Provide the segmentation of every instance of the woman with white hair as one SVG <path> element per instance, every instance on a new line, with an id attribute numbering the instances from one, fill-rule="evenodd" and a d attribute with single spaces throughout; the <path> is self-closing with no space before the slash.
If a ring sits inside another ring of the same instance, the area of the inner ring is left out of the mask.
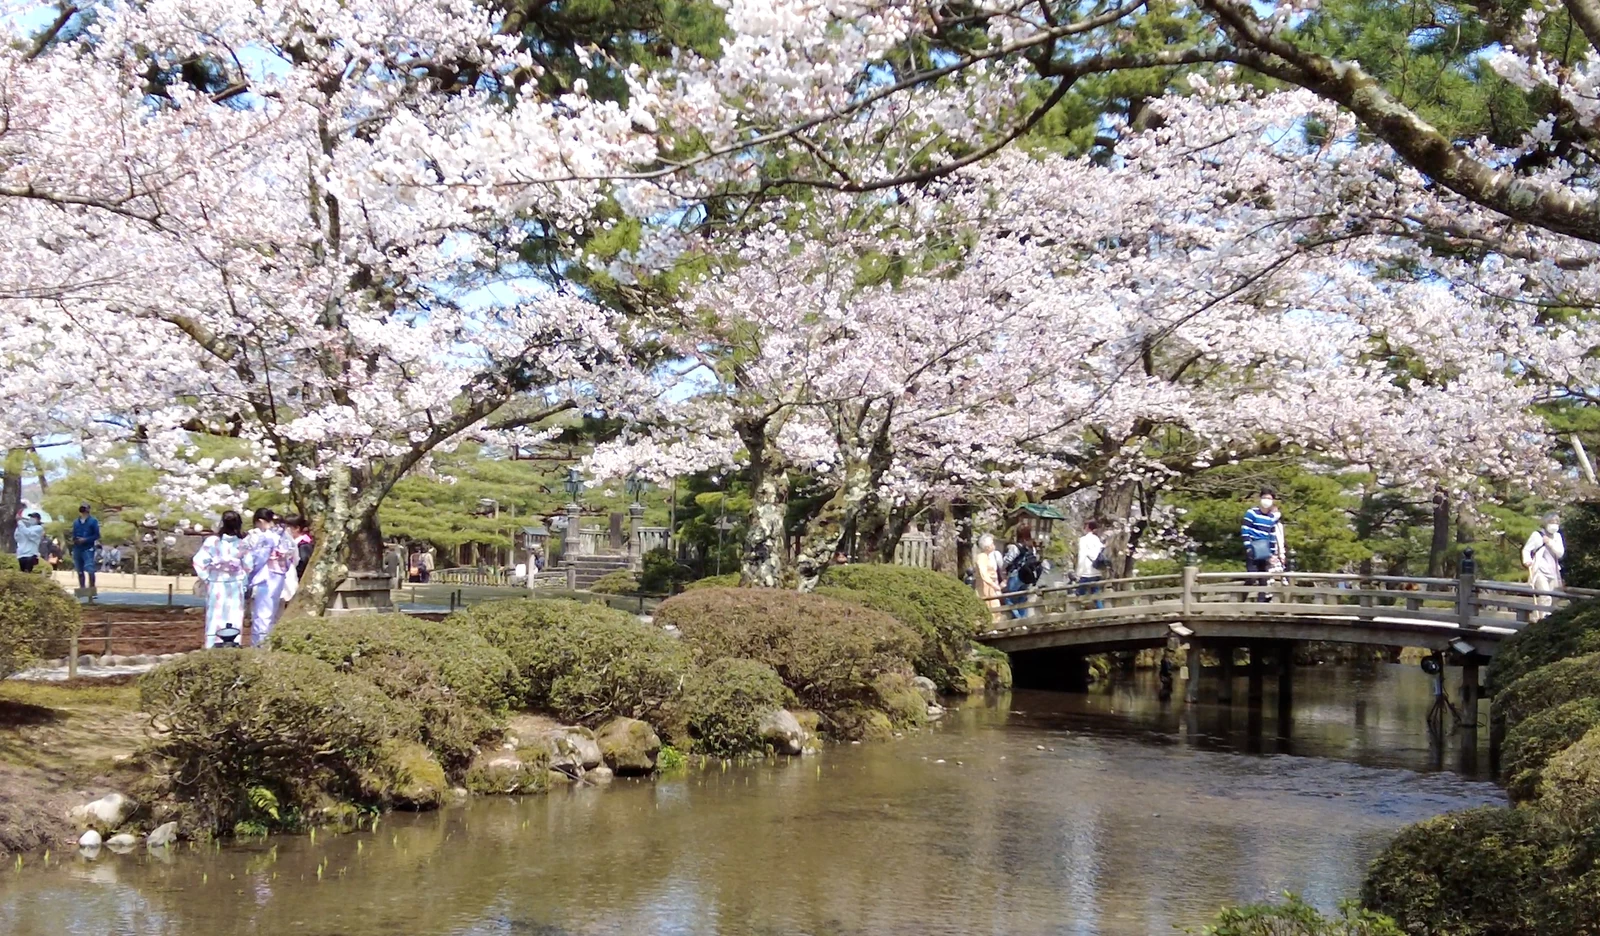
<path id="1" fill-rule="evenodd" d="M 1003 590 L 999 577 L 1002 560 L 992 535 L 984 534 L 980 538 L 974 560 L 976 591 L 989 607 L 996 623 L 1002 618 L 1000 599 Z"/>
<path id="2" fill-rule="evenodd" d="M 1529 572 L 1529 585 L 1542 593 L 1562 590 L 1561 568 L 1560 564 L 1564 556 L 1564 543 L 1560 533 L 1559 516 L 1553 512 L 1544 516 L 1542 527 L 1531 533 L 1522 550 L 1522 562 Z M 1545 606 L 1552 604 L 1553 598 L 1548 594 L 1535 596 L 1535 604 Z M 1537 613 L 1529 617 L 1537 621 L 1543 613 Z"/>

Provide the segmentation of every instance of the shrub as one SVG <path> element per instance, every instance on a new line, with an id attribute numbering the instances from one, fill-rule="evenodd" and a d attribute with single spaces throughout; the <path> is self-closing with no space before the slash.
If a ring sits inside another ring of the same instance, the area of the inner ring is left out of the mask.
<path id="1" fill-rule="evenodd" d="M 1592 729 L 1576 742 L 1551 756 L 1543 771 L 1542 782 L 1539 789 L 1539 807 L 1572 827 L 1585 829 L 1595 826 L 1600 818 L 1600 729 Z"/>
<path id="2" fill-rule="evenodd" d="M 1535 810 L 1484 807 L 1437 817 L 1405 828 L 1371 864 L 1363 889 L 1363 904 L 1393 918 L 1405 932 L 1473 936 L 1543 936 L 1567 931 L 1554 925 L 1563 915 L 1558 894 L 1567 879 L 1570 849 L 1564 847 L 1562 830 Z"/>
<path id="3" fill-rule="evenodd" d="M 472 627 L 492 644 L 506 651 L 524 679 L 526 704 L 578 722 L 595 723 L 612 716 L 647 717 L 676 695 L 690 666 L 688 653 L 674 637 L 630 614 L 600 605 L 561 600 L 514 599 L 481 604 L 453 615 L 446 623 Z"/>
<path id="4" fill-rule="evenodd" d="M 8 552 L 0 552 L 0 572 L 16 572 L 21 570 L 20 563 L 16 555 Z"/>
<path id="5" fill-rule="evenodd" d="M 65 655 L 67 643 L 82 625 L 79 604 L 49 577 L 16 572 L 0 572 L 0 679 L 8 676 L 43 656 Z"/>
<path id="6" fill-rule="evenodd" d="M 760 723 L 765 714 L 790 705 L 791 694 L 776 671 L 769 664 L 747 659 L 723 658 L 697 669 L 687 681 L 681 702 L 689 731 L 698 752 L 725 757 L 763 750 Z"/>
<path id="7" fill-rule="evenodd" d="M 1567 702 L 1528 717 L 1506 734 L 1502 759 L 1502 773 L 1512 802 L 1523 802 L 1537 797 L 1544 768 L 1552 757 L 1579 741 L 1593 728 L 1600 725 L 1600 700 L 1591 698 Z"/>
<path id="8" fill-rule="evenodd" d="M 689 591 L 710 588 L 733 588 L 739 586 L 741 579 L 741 573 L 735 572 L 719 575 L 706 577 L 686 583 L 683 587 L 685 591 Z"/>
<path id="9" fill-rule="evenodd" d="M 1497 691 L 1538 668 L 1563 659 L 1600 651 L 1600 601 L 1584 601 L 1569 606 L 1525 627 L 1519 632 L 1503 642 L 1492 659 L 1488 671 L 1488 684 Z"/>
<path id="10" fill-rule="evenodd" d="M 631 571 L 626 569 L 617 569 L 602 576 L 590 586 L 589 591 L 598 594 L 617 595 L 638 594 L 640 590 L 639 582 Z"/>
<path id="11" fill-rule="evenodd" d="M 692 570 L 687 566 L 677 561 L 666 547 L 660 547 L 645 553 L 642 559 L 642 568 L 639 578 L 639 586 L 642 593 L 656 595 L 668 595 L 673 593 L 692 577 Z"/>
<path id="12" fill-rule="evenodd" d="M 1543 666 L 1517 679 L 1497 692 L 1493 709 L 1494 717 L 1509 729 L 1540 712 L 1569 702 L 1600 696 L 1600 652 L 1584 656 L 1565 659 Z"/>
<path id="13" fill-rule="evenodd" d="M 925 569 L 892 565 L 847 565 L 827 567 L 820 584 L 873 595 L 869 606 L 890 614 L 921 635 L 921 645 L 913 659 L 917 672 L 933 680 L 944 693 L 965 693 L 966 682 L 959 671 L 978 629 L 988 618 L 987 609 L 971 588 L 955 578 Z"/>
<path id="14" fill-rule="evenodd" d="M 870 705 L 877 703 L 871 681 L 882 672 L 909 671 L 909 656 L 917 646 L 916 634 L 888 615 L 825 596 L 775 589 L 708 588 L 691 591 L 662 603 L 654 617 L 658 624 L 677 626 L 683 640 L 699 659 L 709 661 L 731 657 L 753 659 L 771 666 L 805 707 L 829 714 L 852 702 Z"/>
<path id="15" fill-rule="evenodd" d="M 418 731 L 417 719 L 367 681 L 310 656 L 254 650 L 220 650 L 191 654 L 156 668 L 140 681 L 141 706 L 159 732 L 149 751 L 165 771 L 158 779 L 164 793 L 192 807 L 191 817 L 204 829 L 224 833 L 240 822 L 261 822 L 264 818 L 287 828 L 327 800 L 356 801 L 367 795 L 369 773 L 381 766 L 386 742 L 414 737 Z"/>
<path id="16" fill-rule="evenodd" d="M 1263 903 L 1223 909 L 1212 925 L 1202 929 L 1203 936 L 1405 936 L 1393 920 L 1350 903 L 1342 904 L 1336 917 L 1325 917 L 1314 908 L 1304 903 L 1298 895 L 1286 894 L 1286 903 L 1278 904 Z"/>

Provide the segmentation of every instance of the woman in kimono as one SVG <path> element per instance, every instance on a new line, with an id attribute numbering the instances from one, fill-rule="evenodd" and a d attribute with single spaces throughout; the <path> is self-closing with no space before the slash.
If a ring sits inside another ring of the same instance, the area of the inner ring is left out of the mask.
<path id="1" fill-rule="evenodd" d="M 980 539 L 978 549 L 974 556 L 975 582 L 978 595 L 988 605 L 995 621 L 1001 620 L 1000 597 L 1003 591 L 999 578 L 1002 561 L 1001 555 L 995 547 L 994 537 L 985 533 Z"/>
<path id="2" fill-rule="evenodd" d="M 293 573 L 299 556 L 294 542 L 278 525 L 276 516 L 271 509 L 262 508 L 255 511 L 253 518 L 254 527 L 244 540 L 251 595 L 251 646 L 263 646 L 281 613 L 288 579 Z"/>
<path id="3" fill-rule="evenodd" d="M 245 589 L 248 579 L 247 559 L 242 537 L 242 517 L 232 510 L 223 513 L 218 533 L 206 538 L 194 558 L 194 567 L 197 575 L 206 585 L 205 648 L 217 646 L 217 633 L 224 628 L 242 629 L 245 604 Z"/>

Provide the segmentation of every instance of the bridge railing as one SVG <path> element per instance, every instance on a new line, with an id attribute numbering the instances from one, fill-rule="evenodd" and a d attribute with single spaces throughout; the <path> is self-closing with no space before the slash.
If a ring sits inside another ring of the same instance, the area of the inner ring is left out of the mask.
<path id="1" fill-rule="evenodd" d="M 1001 596 L 1009 603 L 998 610 L 991 634 L 1015 630 L 1100 625 L 1151 619 L 1268 617 L 1363 623 L 1424 624 L 1469 629 L 1489 627 L 1505 633 L 1518 630 L 1540 613 L 1547 613 L 1571 601 L 1600 597 L 1600 591 L 1580 589 L 1536 590 L 1525 584 L 1478 580 L 1470 573 L 1454 578 L 1317 573 L 1202 572 L 1190 566 L 1179 573 L 1106 580 L 1083 585 L 1062 585 Z"/>

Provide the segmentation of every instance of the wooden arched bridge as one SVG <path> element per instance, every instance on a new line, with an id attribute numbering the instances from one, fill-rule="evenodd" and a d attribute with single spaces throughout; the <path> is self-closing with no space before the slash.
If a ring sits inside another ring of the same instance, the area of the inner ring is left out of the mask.
<path id="1" fill-rule="evenodd" d="M 1297 642 L 1325 642 L 1401 648 L 1418 647 L 1438 653 L 1441 665 L 1461 667 L 1461 715 L 1463 725 L 1475 727 L 1480 669 L 1503 641 L 1533 620 L 1571 601 L 1600 596 L 1600 592 L 1574 589 L 1542 592 L 1523 584 L 1478 580 L 1470 570 L 1455 578 L 1303 573 L 1202 572 L 1192 565 L 1178 573 L 1109 580 L 1091 586 L 1063 585 L 1007 596 L 1021 603 L 1002 608 L 979 641 L 1010 654 L 1019 684 L 1074 689 L 1087 687 L 1086 655 L 1180 644 L 1217 656 L 1218 700 L 1229 703 L 1237 651 L 1247 649 L 1252 701 L 1260 698 L 1265 659 L 1273 658 L 1279 681 L 1279 705 L 1286 705 L 1292 688 L 1290 659 Z M 1189 702 L 1198 700 L 1201 667 L 1191 666 L 1185 689 Z"/>

